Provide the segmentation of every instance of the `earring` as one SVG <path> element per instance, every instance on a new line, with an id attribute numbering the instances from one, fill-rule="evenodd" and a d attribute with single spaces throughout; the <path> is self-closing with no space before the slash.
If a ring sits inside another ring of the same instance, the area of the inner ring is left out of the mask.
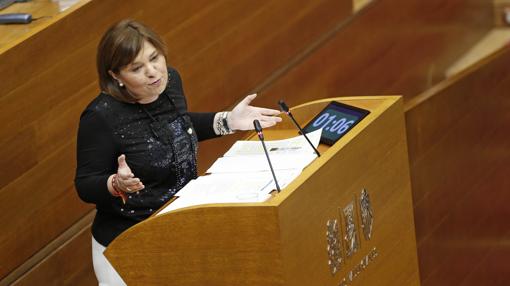
<path id="1" fill-rule="evenodd" d="M 121 87 L 125 86 L 124 85 L 122 82 L 118 81 L 118 85 Z"/>

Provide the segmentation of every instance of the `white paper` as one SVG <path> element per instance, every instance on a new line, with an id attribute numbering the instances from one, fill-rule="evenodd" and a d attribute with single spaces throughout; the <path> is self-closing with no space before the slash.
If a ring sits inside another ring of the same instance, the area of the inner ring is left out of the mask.
<path id="1" fill-rule="evenodd" d="M 289 139 L 279 140 L 265 141 L 266 146 L 269 156 L 280 154 L 315 153 L 313 149 L 302 134 L 300 135 Z M 264 151 L 261 142 L 257 141 L 243 141 L 241 140 L 234 143 L 230 149 L 224 154 L 224 157 L 240 156 L 247 155 L 264 155 Z M 319 145 L 322 129 L 317 130 L 306 134 L 315 148 Z"/>
<path id="2" fill-rule="evenodd" d="M 175 210 L 196 205 L 218 203 L 246 203 L 265 202 L 270 196 L 270 192 L 276 188 L 272 176 L 271 172 L 262 172 L 254 174 L 233 174 L 231 173 L 203 176 L 191 181 L 176 194 L 178 198 L 158 213 L 158 215 L 166 213 Z M 300 174 L 300 171 L 293 170 L 291 171 L 277 171 L 275 174 L 281 189 L 282 189 L 290 183 Z"/>
<path id="3" fill-rule="evenodd" d="M 196 179 L 191 181 L 177 193 L 174 195 L 179 197 L 188 196 L 194 196 L 198 195 L 203 196 L 236 196 L 243 193 L 259 193 L 266 194 L 275 189 L 274 181 L 271 172 L 259 172 L 257 173 L 218 173 L 205 176 L 201 176 Z M 300 171 L 294 170 L 288 171 L 279 171 L 275 172 L 280 188 L 283 188 L 295 179 L 300 173 Z"/>
<path id="4" fill-rule="evenodd" d="M 216 160 L 213 164 L 207 171 L 207 173 L 233 173 L 256 172 L 270 171 L 269 163 L 265 155 L 251 155 L 249 156 L 223 157 Z M 301 170 L 309 164 L 316 158 L 315 154 L 302 153 L 304 154 L 287 154 L 271 155 L 270 159 L 274 170 Z"/>
<path id="5" fill-rule="evenodd" d="M 270 193 L 276 186 L 267 159 L 260 142 L 256 141 L 237 141 L 224 156 L 220 158 L 206 171 L 211 175 L 201 176 L 191 181 L 176 194 L 178 198 L 158 213 L 158 215 L 166 213 L 170 211 L 192 206 L 204 204 L 225 203 L 253 203 L 266 201 L 270 197 Z M 303 136 L 297 136 L 289 139 L 272 141 L 265 141 L 280 189 L 284 189 L 289 184 L 301 173 L 303 168 L 312 162 L 316 157 L 313 149 Z M 307 134 L 314 146 L 318 146 L 322 130 L 318 130 Z"/>

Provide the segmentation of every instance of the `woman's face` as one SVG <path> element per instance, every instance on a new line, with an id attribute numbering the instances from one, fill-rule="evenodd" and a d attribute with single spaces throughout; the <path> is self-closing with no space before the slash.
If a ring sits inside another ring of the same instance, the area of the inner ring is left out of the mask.
<path id="1" fill-rule="evenodd" d="M 142 48 L 134 61 L 121 69 L 117 75 L 110 70 L 110 74 L 118 81 L 123 84 L 128 91 L 136 98 L 138 103 L 149 103 L 155 101 L 162 92 L 164 91 L 168 81 L 168 75 L 165 57 L 153 45 L 147 41 L 144 41 Z"/>

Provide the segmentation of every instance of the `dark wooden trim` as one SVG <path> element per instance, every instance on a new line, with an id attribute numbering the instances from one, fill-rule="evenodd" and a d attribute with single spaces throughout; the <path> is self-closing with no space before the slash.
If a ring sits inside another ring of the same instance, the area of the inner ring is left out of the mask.
<path id="1" fill-rule="evenodd" d="M 24 279 L 28 275 L 30 275 L 30 270 L 37 268 L 37 266 L 43 263 L 68 243 L 85 231 L 89 231 L 96 212 L 94 209 L 88 213 L 81 219 L 59 236 L 18 267 L 7 275 L 4 279 L 0 280 L 0 286 L 5 286 L 18 283 Z"/>

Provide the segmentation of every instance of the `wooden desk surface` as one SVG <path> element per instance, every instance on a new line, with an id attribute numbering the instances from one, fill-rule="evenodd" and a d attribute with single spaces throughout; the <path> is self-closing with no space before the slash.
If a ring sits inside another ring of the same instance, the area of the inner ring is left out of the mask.
<path id="1" fill-rule="evenodd" d="M 92 0 L 61 0 L 57 1 L 47 0 L 33 0 L 25 3 L 15 3 L 4 9 L 0 10 L 0 14 L 17 13 L 27 13 L 32 14 L 33 21 L 28 24 L 18 24 L 0 25 L 0 54 L 11 48 L 55 22 L 71 11 L 91 1 Z"/>

